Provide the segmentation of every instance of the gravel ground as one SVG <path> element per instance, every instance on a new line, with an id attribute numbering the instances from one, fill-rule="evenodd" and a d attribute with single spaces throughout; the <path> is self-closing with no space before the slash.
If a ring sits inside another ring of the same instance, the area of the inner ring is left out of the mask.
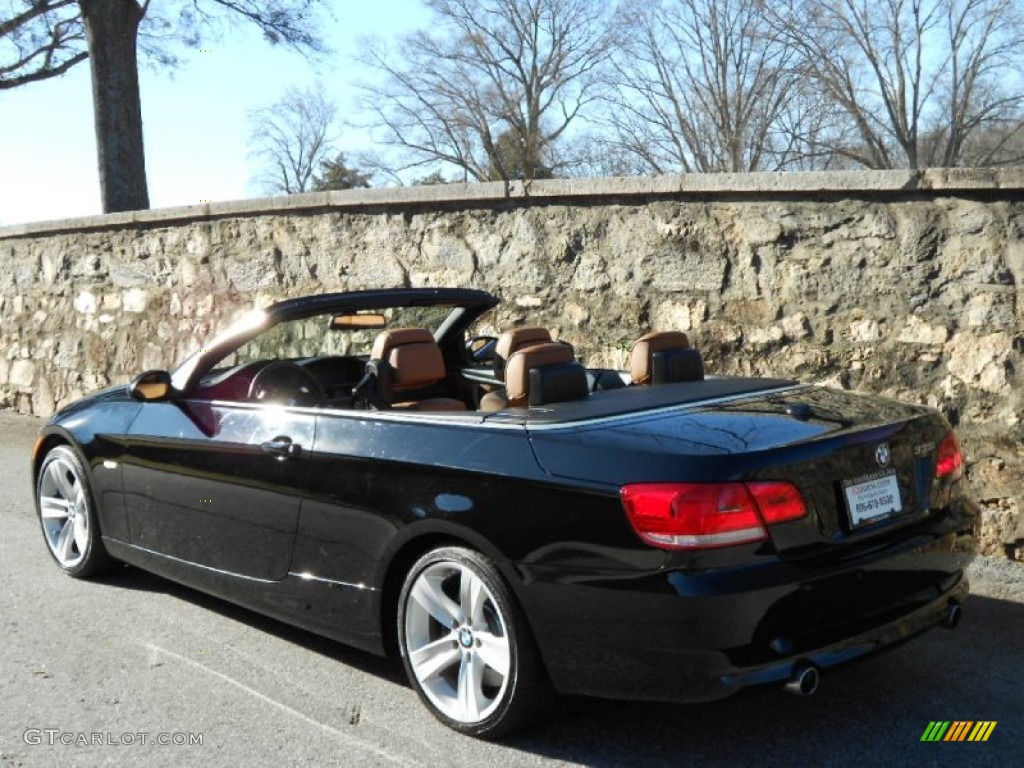
<path id="1" fill-rule="evenodd" d="M 1024 604 L 1024 563 L 1011 561 L 1007 559 L 988 557 L 979 557 L 974 562 L 969 571 L 972 595 L 981 595 L 995 599 L 1018 602 Z M 1024 625 L 1020 630 L 1024 634 Z"/>

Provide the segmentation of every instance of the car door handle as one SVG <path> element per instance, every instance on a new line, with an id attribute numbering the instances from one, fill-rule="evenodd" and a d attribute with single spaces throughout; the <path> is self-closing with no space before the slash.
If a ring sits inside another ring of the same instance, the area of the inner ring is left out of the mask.
<path id="1" fill-rule="evenodd" d="M 291 438 L 284 436 L 279 436 L 271 440 L 260 444 L 260 448 L 265 452 L 275 456 L 280 460 L 283 460 L 301 455 L 302 449 L 301 445 L 292 442 Z"/>

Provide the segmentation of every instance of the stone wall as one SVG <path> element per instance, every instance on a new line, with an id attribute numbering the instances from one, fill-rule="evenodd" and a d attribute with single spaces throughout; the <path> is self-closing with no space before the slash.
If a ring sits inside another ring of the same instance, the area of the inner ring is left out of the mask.
<path id="1" fill-rule="evenodd" d="M 1021 393 L 1024 342 L 1024 170 L 959 172 L 725 175 L 470 185 L 312 194 L 0 228 L 0 406 L 43 416 L 93 388 L 123 381 L 144 368 L 169 366 L 245 308 L 304 293 L 390 286 L 473 285 L 499 294 L 505 301 L 492 326 L 500 329 L 526 322 L 550 326 L 590 363 L 622 365 L 630 341 L 649 329 L 682 329 L 691 334 L 713 372 L 780 375 L 883 393 L 940 407 L 957 425 L 967 450 L 973 491 L 986 503 L 989 548 L 1013 536 L 1024 473 L 1024 400 Z"/>

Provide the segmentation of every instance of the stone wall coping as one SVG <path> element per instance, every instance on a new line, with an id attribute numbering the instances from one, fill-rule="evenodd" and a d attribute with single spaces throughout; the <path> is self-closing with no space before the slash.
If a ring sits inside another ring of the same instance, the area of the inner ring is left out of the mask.
<path id="1" fill-rule="evenodd" d="M 0 240 L 67 232 L 153 226 L 195 220 L 342 210 L 349 211 L 387 206 L 475 205 L 526 201 L 530 199 L 644 198 L 656 196 L 704 197 L 767 194 L 816 194 L 879 195 L 926 192 L 973 193 L 988 191 L 1024 190 L 1024 167 L 1006 168 L 815 172 L 693 174 L 647 177 L 643 176 L 476 183 L 362 189 L 268 197 L 0 226 Z"/>

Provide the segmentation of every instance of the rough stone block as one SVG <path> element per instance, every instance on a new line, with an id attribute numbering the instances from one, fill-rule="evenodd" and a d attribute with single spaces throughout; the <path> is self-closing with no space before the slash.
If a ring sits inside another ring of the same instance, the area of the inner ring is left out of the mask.
<path id="1" fill-rule="evenodd" d="M 622 363 L 622 348 L 650 328 L 687 330 L 717 374 L 794 375 L 933 403 L 958 420 L 966 444 L 991 445 L 993 434 L 1024 443 L 1024 351 L 1020 344 L 1024 314 L 1024 169 L 788 174 L 715 174 L 603 180 L 567 180 L 336 192 L 178 208 L 0 228 L 0 386 L 0 403 L 40 413 L 110 381 L 125 381 L 146 361 L 167 367 L 250 307 L 309 292 L 411 285 L 472 285 L 504 296 L 503 308 L 487 321 L 497 330 L 527 322 L 546 325 L 572 341 L 587 362 Z M 1010 451 L 1000 472 L 976 471 L 980 498 L 1001 498 L 1008 482 L 1024 486 L 1024 456 Z"/>
<path id="2" fill-rule="evenodd" d="M 7 379 L 7 383 L 19 391 L 31 391 L 35 382 L 36 366 L 34 361 L 23 359 L 17 359 L 11 364 Z"/>

